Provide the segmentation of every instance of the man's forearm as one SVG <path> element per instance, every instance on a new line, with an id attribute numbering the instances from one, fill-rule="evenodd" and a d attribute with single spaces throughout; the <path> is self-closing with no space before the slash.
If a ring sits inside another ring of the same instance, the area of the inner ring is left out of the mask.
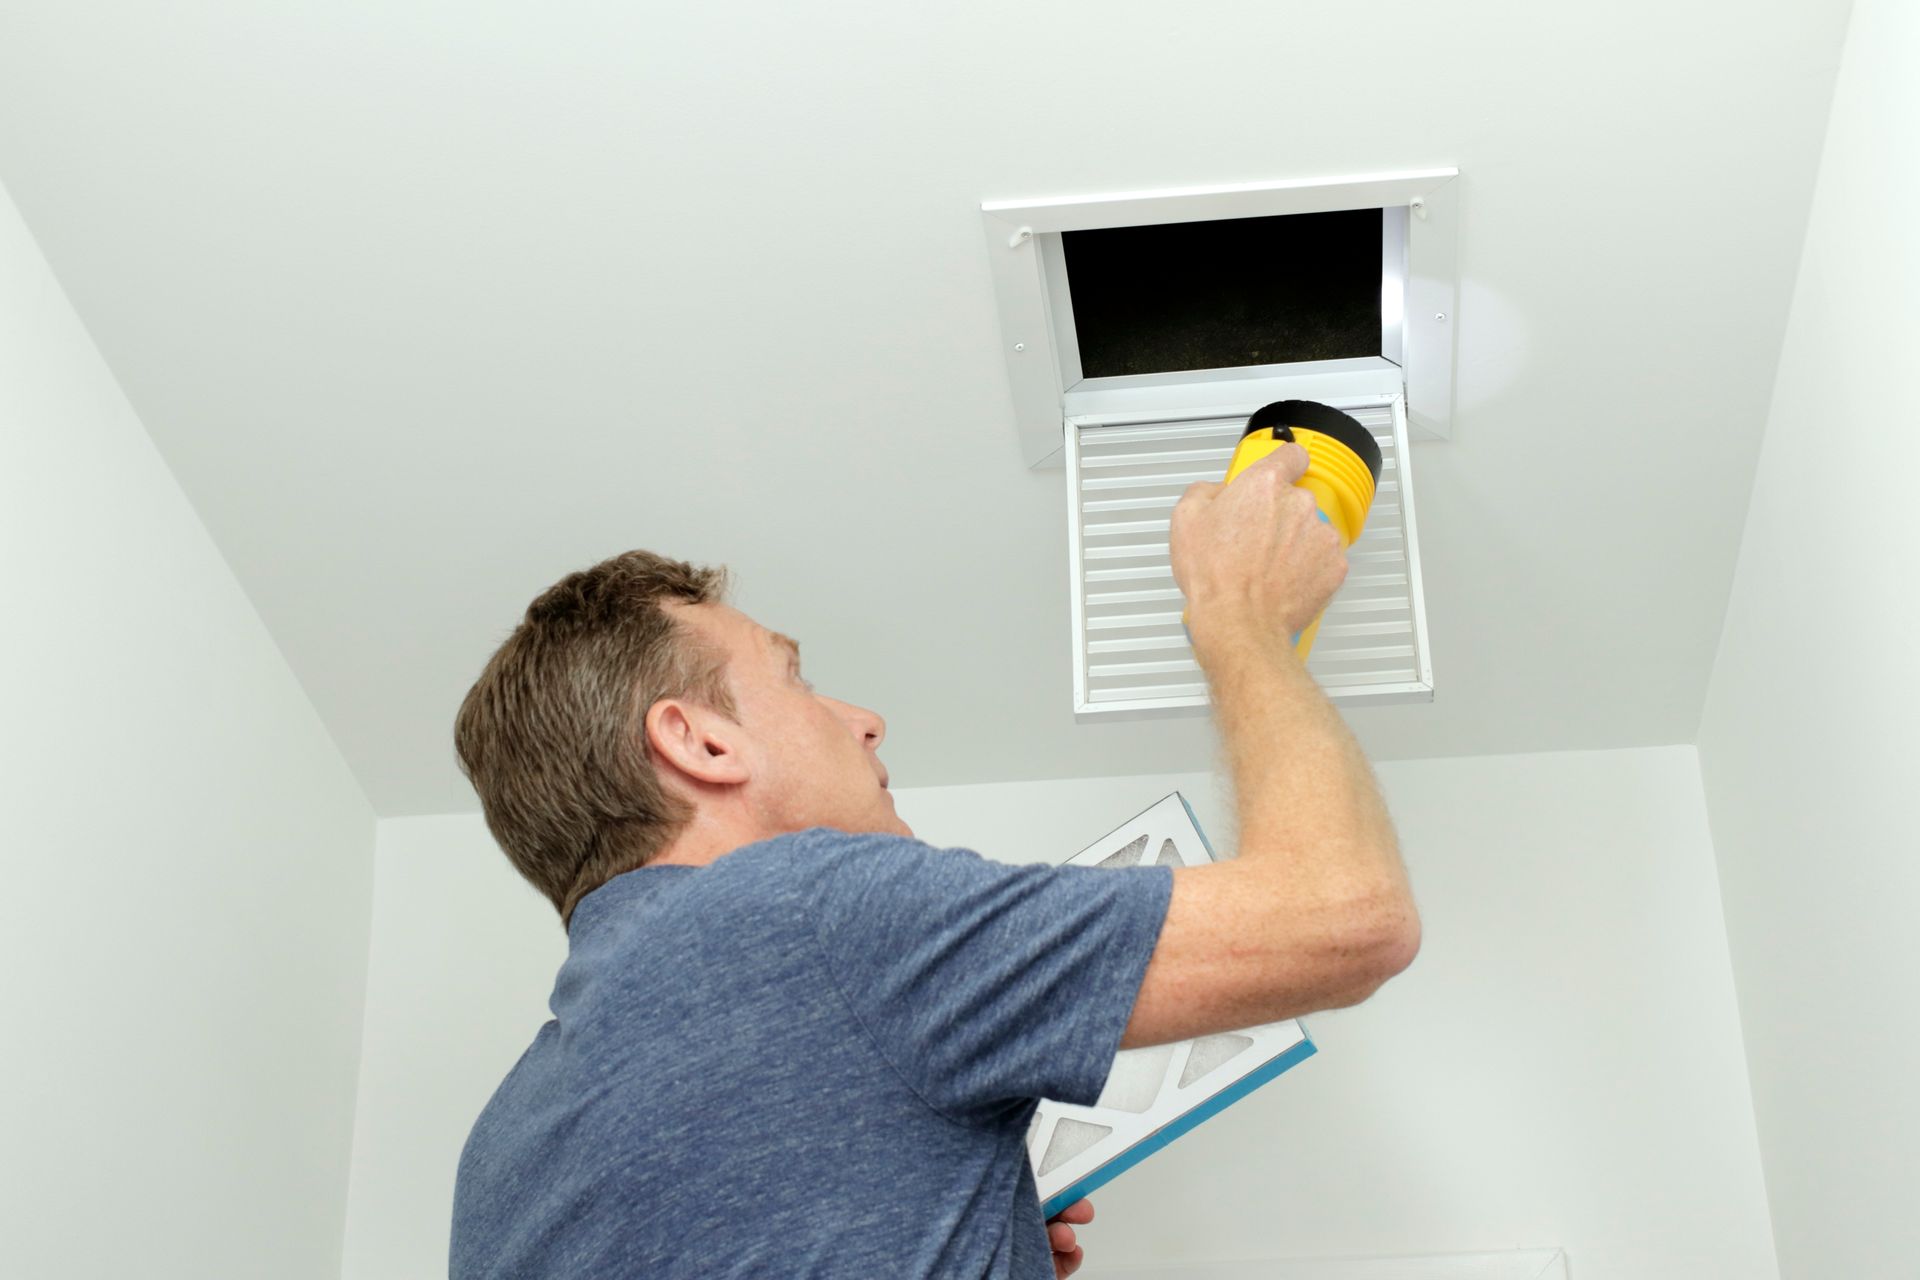
<path id="1" fill-rule="evenodd" d="M 1280 860 L 1288 869 L 1289 881 L 1336 899 L 1380 904 L 1391 910 L 1412 900 L 1392 824 L 1369 763 L 1341 717 L 1282 637 L 1269 626 L 1249 624 L 1224 611 L 1207 614 L 1195 610 L 1188 620 L 1196 655 L 1212 686 L 1215 714 L 1230 762 L 1240 828 L 1240 857 Z"/>

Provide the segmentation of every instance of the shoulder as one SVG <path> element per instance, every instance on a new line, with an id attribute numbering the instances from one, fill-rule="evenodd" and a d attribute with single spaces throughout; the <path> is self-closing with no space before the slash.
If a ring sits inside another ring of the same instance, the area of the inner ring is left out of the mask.
<path id="1" fill-rule="evenodd" d="M 917 838 L 886 833 L 851 833 L 828 827 L 813 827 L 741 847 L 713 864 L 727 867 L 726 881 L 761 883 L 771 888 L 785 887 L 814 899 L 827 890 L 843 892 L 866 886 L 965 876 L 966 870 L 996 865 L 970 849 L 936 847 Z"/>
<path id="2" fill-rule="evenodd" d="M 745 896 L 785 904 L 787 909 L 829 929 L 885 929 L 896 924 L 924 927 L 932 916 L 949 916 L 958 903 L 995 895 L 1006 883 L 1051 871 L 1040 864 L 1020 865 L 996 862 L 968 848 L 935 846 L 917 838 L 886 833 L 851 833 L 828 827 L 815 827 L 744 846 L 714 863 L 715 868 L 732 862 L 729 874 L 710 881 L 715 895 L 737 901 Z"/>

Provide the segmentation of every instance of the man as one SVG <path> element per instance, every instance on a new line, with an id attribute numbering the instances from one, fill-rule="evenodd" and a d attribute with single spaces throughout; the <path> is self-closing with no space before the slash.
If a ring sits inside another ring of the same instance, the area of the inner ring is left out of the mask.
<path id="1" fill-rule="evenodd" d="M 1092 1219 L 1086 1200 L 1044 1224 L 1023 1141 L 1038 1098 L 1093 1104 L 1116 1053 L 1361 1001 L 1416 954 L 1419 927 L 1390 823 L 1363 755 L 1286 640 L 1319 613 L 1346 575 L 1344 550 L 1299 487 L 1306 451 L 1289 444 L 1226 485 L 1194 484 L 1172 513 L 1172 557 L 1235 777 L 1241 846 L 1235 859 L 1193 869 L 1012 866 L 915 840 L 891 802 L 880 716 L 815 692 L 800 673 L 799 645 L 724 603 L 724 573 L 634 551 L 570 576 L 536 599 L 462 704 L 455 741 L 496 838 L 518 870 L 552 900 L 570 934 L 546 1022 L 477 1120 L 460 1160 L 451 1239 L 453 1280 L 655 1276 L 1065 1277 L 1082 1262 L 1072 1226 Z"/>

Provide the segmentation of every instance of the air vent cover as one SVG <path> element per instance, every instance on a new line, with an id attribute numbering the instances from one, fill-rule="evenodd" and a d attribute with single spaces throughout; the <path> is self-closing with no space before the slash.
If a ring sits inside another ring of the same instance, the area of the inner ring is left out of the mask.
<path id="1" fill-rule="evenodd" d="M 1220 480 L 1255 403 L 1228 417 L 1219 412 L 1072 416 L 1066 422 L 1070 554 L 1074 585 L 1072 607 L 1075 712 L 1080 718 L 1192 713 L 1208 707 L 1207 687 L 1180 622 L 1185 601 L 1172 579 L 1168 539 L 1171 510 L 1191 482 Z M 1430 701 L 1433 697 L 1403 396 L 1385 395 L 1330 402 L 1366 425 L 1382 449 L 1382 477 L 1363 535 L 1349 551 L 1349 576 L 1329 608 L 1307 667 L 1335 702 L 1378 703 Z"/>

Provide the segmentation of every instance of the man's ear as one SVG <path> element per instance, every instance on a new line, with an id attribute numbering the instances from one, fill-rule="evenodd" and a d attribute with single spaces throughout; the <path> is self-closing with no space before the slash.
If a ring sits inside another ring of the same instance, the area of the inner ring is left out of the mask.
<path id="1" fill-rule="evenodd" d="M 661 699 L 649 708 L 643 722 L 643 732 L 656 765 L 664 764 L 698 782 L 720 786 L 743 783 L 751 777 L 748 762 L 742 752 L 744 733 L 741 727 L 710 708 L 677 699 Z"/>

